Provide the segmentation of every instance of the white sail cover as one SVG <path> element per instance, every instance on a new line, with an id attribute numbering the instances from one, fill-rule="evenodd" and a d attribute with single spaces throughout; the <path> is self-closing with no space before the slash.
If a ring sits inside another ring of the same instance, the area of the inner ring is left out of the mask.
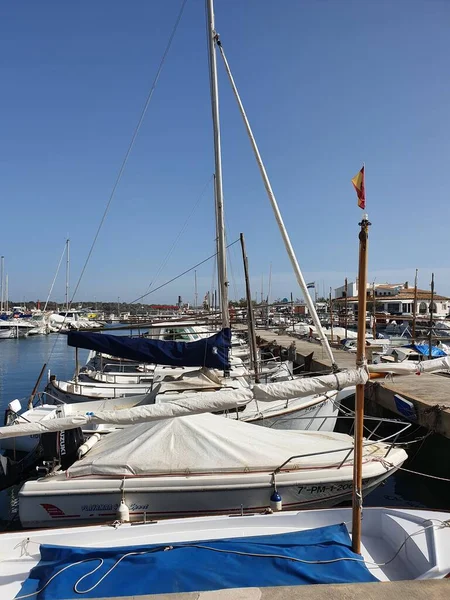
<path id="1" fill-rule="evenodd" d="M 287 400 L 325 393 L 332 390 L 340 390 L 347 387 L 359 384 L 365 384 L 368 380 L 368 373 L 363 369 L 355 369 L 318 377 L 304 378 L 299 378 L 291 380 L 267 384 L 255 384 L 253 388 L 254 399 L 260 401 Z"/>
<path id="2" fill-rule="evenodd" d="M 380 373 L 404 375 L 415 373 L 428 373 L 441 370 L 450 370 L 450 356 L 417 362 L 409 361 L 405 361 L 398 363 L 383 363 L 372 365 L 368 365 L 368 369 L 370 373 Z"/>
<path id="3" fill-rule="evenodd" d="M 200 392 L 171 401 L 158 404 L 139 406 L 127 409 L 92 412 L 67 417 L 50 419 L 43 422 L 25 423 L 10 426 L 0 427 L 0 439 L 46 433 L 54 431 L 61 431 L 84 426 L 90 424 L 128 425 L 189 415 L 194 415 L 206 412 L 216 412 L 234 408 L 249 403 L 253 397 L 252 393 L 249 389 L 233 390 L 232 389 L 216 392 Z"/>
<path id="4" fill-rule="evenodd" d="M 93 447 L 84 458 L 73 464 L 66 473 L 68 477 L 105 476 L 145 476 L 208 473 L 263 471 L 272 471 L 283 464 L 288 458 L 294 455 L 343 449 L 337 453 L 317 455 L 293 459 L 285 469 L 308 467 L 322 468 L 338 465 L 347 455 L 353 443 L 352 437 L 344 434 L 315 432 L 284 431 L 261 427 L 212 415 L 205 414 L 143 424 L 111 433 Z M 376 457 L 379 444 L 366 447 L 366 458 Z"/>

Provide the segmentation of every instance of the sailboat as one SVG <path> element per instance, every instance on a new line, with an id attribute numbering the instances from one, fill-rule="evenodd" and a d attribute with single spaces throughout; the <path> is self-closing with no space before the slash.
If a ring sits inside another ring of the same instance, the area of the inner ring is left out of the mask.
<path id="1" fill-rule="evenodd" d="M 130 511 L 141 512 L 142 525 L 120 523 L 129 519 L 130 509 L 126 501 L 127 488 L 126 481 L 120 490 L 119 519 L 114 525 L 64 529 L 37 533 L 21 532 L 0 535 L 0 550 L 7 558 L 0 563 L 0 574 L 5 578 L 4 591 L 19 598 L 38 593 L 44 598 L 55 592 L 58 597 L 70 597 L 75 593 L 95 590 L 97 597 L 112 597 L 119 588 L 122 594 L 139 596 L 143 594 L 213 590 L 229 588 L 365 581 L 442 578 L 450 573 L 450 521 L 448 513 L 427 511 L 377 508 L 365 510 L 361 533 L 360 515 L 363 487 L 362 467 L 365 455 L 362 434 L 363 412 L 361 402 L 362 383 L 358 385 L 353 495 L 354 499 L 353 517 L 350 509 L 335 509 L 256 515 L 200 517 L 148 523 L 145 505 L 136 504 Z M 215 54 L 217 39 L 214 27 L 213 1 L 207 0 L 208 32 L 213 103 L 217 93 Z M 281 499 L 277 486 L 277 474 L 284 465 L 279 465 L 273 479 L 272 510 L 279 510 Z M 47 506 L 56 523 L 68 518 L 57 506 Z M 271 432 L 233 422 L 233 426 L 265 436 Z M 364 346 L 364 329 L 363 325 L 358 355 L 360 361 Z M 198 418 L 190 416 L 183 423 L 195 428 Z M 360 312 L 364 315 L 365 286 L 359 285 L 362 290 Z M 220 138 L 216 130 L 216 147 Z M 364 220 L 365 232 L 369 221 Z M 290 436 L 299 434 L 286 432 Z"/>

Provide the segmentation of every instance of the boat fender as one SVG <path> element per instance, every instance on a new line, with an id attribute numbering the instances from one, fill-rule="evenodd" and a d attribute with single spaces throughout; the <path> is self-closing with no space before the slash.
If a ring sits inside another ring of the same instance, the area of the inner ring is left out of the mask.
<path id="1" fill-rule="evenodd" d="M 276 489 L 275 489 L 272 494 L 270 498 L 270 507 L 274 512 L 283 510 L 282 509 L 282 499 L 280 495 Z"/>
<path id="2" fill-rule="evenodd" d="M 117 517 L 120 522 L 129 522 L 130 518 L 129 508 L 126 503 L 124 499 L 122 499 L 118 509 L 117 512 Z"/>
<path id="3" fill-rule="evenodd" d="M 99 433 L 95 433 L 87 439 L 78 449 L 77 455 L 79 460 L 101 439 L 101 437 Z"/>

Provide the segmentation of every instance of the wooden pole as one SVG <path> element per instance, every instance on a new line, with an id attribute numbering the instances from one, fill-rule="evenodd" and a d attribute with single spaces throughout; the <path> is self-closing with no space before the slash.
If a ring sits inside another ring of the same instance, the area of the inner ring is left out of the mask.
<path id="1" fill-rule="evenodd" d="M 361 554 L 361 525 L 362 503 L 362 464 L 363 442 L 364 400 L 364 385 L 358 384 L 356 388 L 356 395 L 354 441 L 353 493 L 352 498 L 353 520 L 352 531 L 352 548 L 355 553 Z M 357 369 L 365 366 L 365 343 L 367 294 L 368 232 L 370 224 L 366 214 L 360 223 L 359 244 L 358 296 L 358 327 L 356 363 Z"/>
<path id="2" fill-rule="evenodd" d="M 348 282 L 346 277 L 345 280 L 345 337 L 347 340 L 348 330 L 348 298 L 347 300 L 348 294 Z"/>
<path id="3" fill-rule="evenodd" d="M 33 404 L 34 398 L 36 394 L 41 380 L 45 370 L 47 363 L 44 363 L 41 370 L 37 380 L 35 384 L 28 402 L 28 410 L 30 410 L 33 408 Z"/>
<path id="4" fill-rule="evenodd" d="M 433 320 L 434 298 L 434 273 L 432 273 L 431 286 L 431 291 L 430 314 L 430 318 L 429 341 L 429 350 L 428 357 L 431 361 L 432 355 L 432 342 Z"/>
<path id="5" fill-rule="evenodd" d="M 246 290 L 247 304 L 247 317 L 249 334 L 249 338 L 252 362 L 255 376 L 255 383 L 259 383 L 258 364 L 258 359 L 256 337 L 251 291 L 249 278 L 248 263 L 245 247 L 244 233 L 240 233 L 240 238 L 243 260 Z"/>
<path id="6" fill-rule="evenodd" d="M 413 309 L 412 331 L 412 343 L 415 344 L 416 332 L 416 328 L 417 306 L 417 293 L 418 273 L 418 269 L 416 269 L 415 278 L 414 294 Z"/>

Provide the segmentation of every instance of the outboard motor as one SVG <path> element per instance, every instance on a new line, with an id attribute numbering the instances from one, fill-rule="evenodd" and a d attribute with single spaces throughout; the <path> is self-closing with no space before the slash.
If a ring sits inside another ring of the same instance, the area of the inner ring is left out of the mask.
<path id="1" fill-rule="evenodd" d="M 55 461 L 60 463 L 63 470 L 69 468 L 77 459 L 77 453 L 78 449 L 84 442 L 84 437 L 81 428 L 76 428 L 65 431 L 46 433 L 41 435 L 41 443 L 43 451 L 43 457 L 44 461 Z"/>

